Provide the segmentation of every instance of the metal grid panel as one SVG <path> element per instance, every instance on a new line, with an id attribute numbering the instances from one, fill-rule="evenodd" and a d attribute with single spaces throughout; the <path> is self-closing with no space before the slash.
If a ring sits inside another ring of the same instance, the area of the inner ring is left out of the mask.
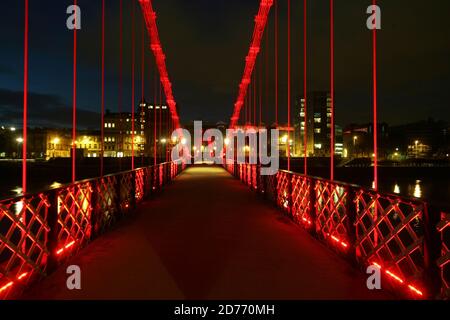
<path id="1" fill-rule="evenodd" d="M 99 179 L 96 185 L 97 202 L 97 206 L 96 211 L 98 213 L 97 218 L 97 223 L 96 230 L 103 231 L 107 229 L 112 226 L 115 222 L 117 218 L 116 216 L 117 212 L 117 200 L 118 196 L 117 191 L 117 176 L 110 176 Z"/>
<path id="2" fill-rule="evenodd" d="M 278 193 L 277 200 L 277 205 L 285 210 L 289 210 L 290 203 L 289 202 L 291 189 L 290 191 L 291 176 L 292 175 L 288 173 L 283 171 L 279 171 L 277 175 L 277 189 Z"/>
<path id="3" fill-rule="evenodd" d="M 424 231 L 423 218 L 425 207 L 422 202 L 414 203 L 395 196 L 384 196 L 378 193 L 358 189 L 356 196 L 357 218 L 356 225 L 356 238 L 357 257 L 362 264 L 377 263 L 387 270 L 408 283 L 416 283 L 422 281 L 424 266 Z"/>
<path id="4" fill-rule="evenodd" d="M 33 196 L 16 200 L 0 202 L 0 298 L 6 298 L 11 294 L 23 289 L 32 277 L 43 276 L 45 272 L 45 263 L 49 253 L 47 249 L 47 237 L 49 230 L 46 220 L 47 219 L 49 204 L 47 197 L 43 194 Z"/>
<path id="5" fill-rule="evenodd" d="M 346 225 L 348 217 L 346 204 L 348 193 L 344 186 L 331 182 L 323 180 L 316 180 L 315 184 L 316 200 L 316 211 L 317 215 L 316 222 L 316 232 L 324 239 L 328 240 L 334 247 L 347 248 L 349 245 L 348 235 Z"/>
<path id="6" fill-rule="evenodd" d="M 66 256 L 66 252 L 74 252 L 74 248 L 79 248 L 85 245 L 90 240 L 91 234 L 92 195 L 93 191 L 92 184 L 91 182 L 77 184 L 61 189 L 58 193 L 58 225 L 57 229 L 58 239 L 58 250 L 56 253 L 59 257 Z"/>
<path id="7" fill-rule="evenodd" d="M 310 210 L 311 201 L 310 188 L 311 181 L 308 177 L 297 175 L 293 175 L 292 182 L 292 215 L 294 220 L 308 228 L 312 226 L 312 220 Z"/>
<path id="8" fill-rule="evenodd" d="M 441 274 L 442 286 L 442 297 L 445 299 L 450 299 L 450 238 L 450 213 L 441 213 L 441 222 L 438 227 L 438 231 L 439 231 L 441 235 L 442 247 L 442 253 L 441 257 L 438 261 L 438 265 L 440 269 Z"/>
<path id="9" fill-rule="evenodd" d="M 120 186 L 120 201 L 121 211 L 123 212 L 127 212 L 130 208 L 131 207 L 133 183 L 133 174 L 132 172 L 128 172 L 120 175 L 118 178 L 121 179 Z"/>
<path id="10" fill-rule="evenodd" d="M 144 171 L 143 169 L 139 169 L 135 171 L 135 194 L 136 200 L 137 202 L 141 202 L 144 198 L 145 191 L 144 188 L 144 183 L 145 179 L 144 175 Z"/>

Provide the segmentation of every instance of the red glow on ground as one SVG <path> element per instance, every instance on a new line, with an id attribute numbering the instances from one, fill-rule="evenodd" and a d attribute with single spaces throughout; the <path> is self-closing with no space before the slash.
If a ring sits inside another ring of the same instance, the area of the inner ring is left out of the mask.
<path id="1" fill-rule="evenodd" d="M 401 278 L 391 272 L 387 270 L 386 273 L 387 274 L 392 278 L 399 282 L 403 284 L 404 282 Z"/>

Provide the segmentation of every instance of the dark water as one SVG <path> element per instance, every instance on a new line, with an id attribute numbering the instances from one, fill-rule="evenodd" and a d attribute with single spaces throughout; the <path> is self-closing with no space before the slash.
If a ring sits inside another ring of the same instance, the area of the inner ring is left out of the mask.
<path id="1" fill-rule="evenodd" d="M 381 192 L 396 193 L 406 196 L 420 198 L 437 205 L 450 206 L 450 167 L 379 167 L 379 188 Z M 70 161 L 59 160 L 54 162 L 29 163 L 29 193 L 41 191 L 48 188 L 55 183 L 65 184 L 71 181 Z M 21 163 L 0 162 L 0 198 L 7 198 L 15 196 L 20 191 L 21 179 Z M 336 180 L 371 188 L 373 179 L 373 168 L 336 168 Z M 79 164 L 77 170 L 79 180 L 95 177 L 99 176 L 99 164 L 97 159 L 87 159 Z M 123 158 L 120 164 L 115 158 L 105 162 L 105 174 L 128 170 L 131 168 L 131 163 Z M 309 169 L 309 175 L 325 178 L 329 178 L 329 168 L 316 166 L 312 164 Z M 292 161 L 291 169 L 296 172 L 303 173 L 303 164 L 298 161 Z M 139 159 L 135 161 L 137 166 L 153 164 L 153 159 L 143 160 Z M 286 167 L 282 162 L 281 167 Z"/>

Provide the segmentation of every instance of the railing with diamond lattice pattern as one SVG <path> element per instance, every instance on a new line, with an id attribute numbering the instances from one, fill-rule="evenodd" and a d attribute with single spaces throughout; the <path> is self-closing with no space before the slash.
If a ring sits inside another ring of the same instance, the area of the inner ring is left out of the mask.
<path id="1" fill-rule="evenodd" d="M 17 298 L 30 283 L 45 276 L 91 241 L 105 232 L 118 220 L 132 211 L 136 205 L 153 194 L 184 170 L 185 165 L 180 163 L 166 163 L 155 166 L 84 181 L 33 195 L 27 195 L 9 200 L 0 201 L 0 299 Z"/>
<path id="2" fill-rule="evenodd" d="M 227 166 L 228 171 L 262 195 L 274 203 L 296 222 L 345 258 L 364 268 L 373 264 L 380 268 L 388 286 L 391 290 L 409 298 L 449 298 L 449 252 L 450 230 L 449 214 L 437 209 L 418 199 L 411 199 L 397 195 L 382 193 L 358 186 L 317 178 L 280 170 L 275 176 L 260 176 L 260 165 L 237 164 L 239 171 L 233 171 L 231 166 Z M 248 181 L 248 173 L 252 182 Z M 250 165 L 253 170 L 247 170 Z"/>

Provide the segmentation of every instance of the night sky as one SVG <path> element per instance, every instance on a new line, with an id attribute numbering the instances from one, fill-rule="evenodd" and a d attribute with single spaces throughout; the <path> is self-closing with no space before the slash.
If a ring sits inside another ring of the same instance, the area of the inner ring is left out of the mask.
<path id="1" fill-rule="evenodd" d="M 194 120 L 228 121 L 231 115 L 254 26 L 254 19 L 260 0 L 153 0 L 154 7 L 158 15 L 157 21 L 176 100 L 180 108 L 181 122 Z M 448 94 L 450 86 L 450 2 L 446 0 L 421 1 L 415 0 L 379 0 L 382 11 L 382 29 L 379 33 L 379 97 L 381 121 L 397 124 L 430 118 L 450 121 L 450 110 Z M 66 0 L 30 0 L 30 126 L 71 126 L 72 77 L 72 32 L 66 29 L 66 8 L 73 2 Z M 336 109 L 337 123 L 343 125 L 353 122 L 367 122 L 371 120 L 371 35 L 366 26 L 368 0 L 335 0 L 336 40 Z M 0 124 L 20 126 L 22 113 L 23 49 L 23 1 L 4 0 L 0 12 Z M 84 127 L 99 128 L 100 96 L 100 40 L 101 31 L 100 0 L 78 0 L 82 13 L 82 29 L 79 33 L 79 126 Z M 309 0 L 309 90 L 329 90 L 329 0 Z M 119 0 L 107 0 L 106 77 L 106 107 L 112 111 L 118 111 L 119 37 Z M 292 0 L 292 49 L 293 95 L 299 95 L 303 87 L 302 50 L 302 0 Z M 131 110 L 131 0 L 124 0 L 124 77 L 123 110 Z M 281 120 L 286 118 L 287 43 L 286 38 L 286 1 L 280 0 L 280 96 Z M 272 9 L 268 28 L 269 42 L 262 42 L 265 49 L 259 61 L 263 63 L 262 70 L 269 70 L 270 85 L 269 103 L 264 103 L 264 120 L 273 122 L 273 69 L 273 36 L 274 14 Z M 154 100 L 154 62 L 146 39 L 146 71 L 145 96 L 150 102 Z M 137 45 L 136 96 L 141 96 L 140 69 L 142 15 L 137 9 Z M 268 53 L 269 66 L 264 62 Z"/>

